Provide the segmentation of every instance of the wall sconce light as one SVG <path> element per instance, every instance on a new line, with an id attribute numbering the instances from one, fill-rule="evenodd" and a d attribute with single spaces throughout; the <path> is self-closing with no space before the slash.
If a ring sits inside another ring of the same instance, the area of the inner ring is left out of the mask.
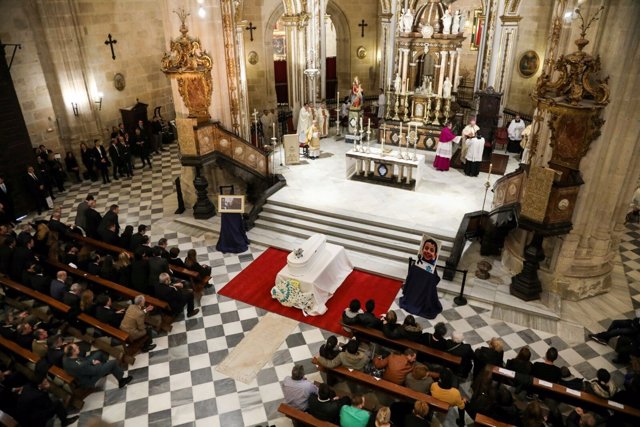
<path id="1" fill-rule="evenodd" d="M 74 102 L 71 102 L 71 104 L 74 116 L 78 117 L 79 115 L 78 104 Z"/>
<path id="2" fill-rule="evenodd" d="M 98 110 L 101 110 L 102 104 L 103 94 L 102 92 L 98 92 L 96 95 L 96 97 L 94 99 L 94 104 L 95 102 L 98 106 Z"/>

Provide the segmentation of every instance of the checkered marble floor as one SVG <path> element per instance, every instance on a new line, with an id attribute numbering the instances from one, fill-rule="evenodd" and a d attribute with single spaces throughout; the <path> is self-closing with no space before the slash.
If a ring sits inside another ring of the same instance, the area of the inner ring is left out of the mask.
<path id="1" fill-rule="evenodd" d="M 114 378 L 108 378 L 100 391 L 87 397 L 78 425 L 84 425 L 91 417 L 99 417 L 118 426 L 248 426 L 273 424 L 290 425 L 276 410 L 282 399 L 281 382 L 296 362 L 303 364 L 308 374 L 315 371 L 310 360 L 330 333 L 301 322 L 250 384 L 241 383 L 219 373 L 214 369 L 244 337 L 266 312 L 258 308 L 218 295 L 217 291 L 262 253 L 265 248 L 253 246 L 244 254 L 222 254 L 215 251 L 215 242 L 167 230 L 166 234 L 154 223 L 162 218 L 162 200 L 173 192 L 173 180 L 180 172 L 176 146 L 171 146 L 170 151 L 153 157 L 154 171 L 136 169 L 136 177 L 103 185 L 99 183 L 73 185 L 55 201 L 62 209 L 63 217 L 73 221 L 76 206 L 89 191 L 97 194 L 98 210 L 104 212 L 111 203 L 119 203 L 121 224 L 150 224 L 152 242 L 164 236 L 169 239 L 169 245 L 181 247 L 183 256 L 187 249 L 195 247 L 201 262 L 208 262 L 212 266 L 215 285 L 202 299 L 201 312 L 193 318 L 176 322 L 171 333 L 158 336 L 155 340 L 157 347 L 150 353 L 137 355 L 135 364 L 128 370 L 135 380 L 124 389 L 118 389 Z M 613 372 L 614 379 L 620 382 L 625 372 L 611 362 L 615 354 L 612 349 L 590 341 L 571 346 L 554 335 L 492 319 L 488 308 L 474 303 L 456 308 L 449 296 L 441 296 L 444 310 L 435 320 L 418 319 L 429 330 L 438 321 L 446 321 L 450 331 L 454 329 L 464 333 L 465 341 L 477 347 L 493 336 L 501 336 L 506 345 L 505 360 L 514 356 L 521 346 L 529 344 L 534 359 L 540 358 L 551 344 L 559 349 L 558 364 L 571 366 L 575 374 L 589 379 L 594 377 L 598 368 L 605 368 Z M 633 290 L 635 302 L 639 304 L 640 284 L 640 234 L 637 226 L 631 226 L 620 248 L 625 265 L 625 272 Z M 398 309 L 397 298 L 391 308 Z"/>

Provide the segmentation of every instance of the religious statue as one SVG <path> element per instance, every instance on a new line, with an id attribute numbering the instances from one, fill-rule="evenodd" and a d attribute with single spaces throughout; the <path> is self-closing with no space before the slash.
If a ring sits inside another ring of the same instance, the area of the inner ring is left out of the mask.
<path id="1" fill-rule="evenodd" d="M 469 12 L 468 11 L 466 17 L 462 12 L 459 19 L 459 32 L 464 32 L 464 30 L 466 23 L 466 19 L 468 18 L 469 14 Z"/>
<path id="2" fill-rule="evenodd" d="M 353 81 L 351 94 L 350 99 L 351 97 L 351 108 L 356 109 L 360 109 L 362 105 L 363 98 L 362 89 L 358 77 L 356 76 Z"/>
<path id="3" fill-rule="evenodd" d="M 401 32 L 408 33 L 412 31 L 413 25 L 413 15 L 410 9 L 408 7 L 404 12 L 401 19 L 402 19 Z"/>
<path id="4" fill-rule="evenodd" d="M 426 92 L 428 84 L 428 80 L 429 80 L 427 75 L 423 75 L 422 83 L 420 88 L 420 92 L 422 93 Z"/>
<path id="5" fill-rule="evenodd" d="M 453 22 L 451 32 L 453 34 L 457 34 L 459 33 L 461 29 L 460 24 L 462 16 L 460 13 L 460 10 L 456 10 L 453 18 Z"/>
<path id="6" fill-rule="evenodd" d="M 442 93 L 444 98 L 446 99 L 451 97 L 452 86 L 453 86 L 449 78 L 450 77 L 446 77 L 443 83 L 443 91 Z"/>
<path id="7" fill-rule="evenodd" d="M 445 12 L 445 13 L 441 19 L 443 23 L 443 34 L 451 34 L 452 16 L 448 8 Z"/>
<path id="8" fill-rule="evenodd" d="M 394 81 L 394 89 L 396 93 L 400 93 L 401 91 L 401 79 L 399 73 L 396 73 L 396 75 Z"/>

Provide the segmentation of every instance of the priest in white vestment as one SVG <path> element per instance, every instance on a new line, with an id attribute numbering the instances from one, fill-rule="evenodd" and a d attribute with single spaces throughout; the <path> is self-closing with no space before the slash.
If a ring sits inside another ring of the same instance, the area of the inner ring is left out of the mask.
<path id="1" fill-rule="evenodd" d="M 475 177 L 479 174 L 481 165 L 485 142 L 484 138 L 477 134 L 475 136 L 466 140 L 465 143 L 467 150 L 465 158 L 466 162 L 464 168 L 465 175 Z"/>
<path id="2" fill-rule="evenodd" d="M 511 153 L 521 153 L 521 146 L 522 134 L 525 128 L 525 123 L 517 113 L 515 117 L 510 123 L 507 130 L 509 142 L 508 141 L 507 151 Z"/>
<path id="3" fill-rule="evenodd" d="M 305 141 L 309 148 L 309 158 L 314 160 L 318 158 L 320 154 L 320 134 L 317 126 L 317 122 L 318 121 L 314 120 L 309 128 L 308 128 Z"/>
<path id="4" fill-rule="evenodd" d="M 462 163 L 466 163 L 466 157 L 468 146 L 465 141 L 470 138 L 474 137 L 480 128 L 476 124 L 476 119 L 471 119 L 468 125 L 464 128 L 462 132 L 461 145 L 461 154 L 460 159 Z"/>
<path id="5" fill-rule="evenodd" d="M 305 104 L 301 109 L 299 114 L 298 121 L 297 129 L 298 139 L 299 143 L 306 143 L 307 131 L 312 125 L 312 113 L 308 104 Z"/>

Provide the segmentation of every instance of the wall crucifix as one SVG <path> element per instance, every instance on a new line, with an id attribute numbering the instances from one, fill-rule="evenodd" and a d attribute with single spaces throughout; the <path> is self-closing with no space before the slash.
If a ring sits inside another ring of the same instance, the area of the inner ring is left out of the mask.
<path id="1" fill-rule="evenodd" d="M 253 35 L 253 30 L 257 29 L 257 27 L 253 26 L 251 21 L 250 23 L 249 21 L 249 26 L 244 29 L 248 30 L 250 33 L 250 41 L 252 41 L 254 40 Z"/>
<path id="2" fill-rule="evenodd" d="M 360 24 L 357 25 L 360 27 L 361 27 L 361 37 L 364 37 L 364 30 L 368 25 L 363 18 Z"/>
<path id="3" fill-rule="evenodd" d="M 112 57 L 113 60 L 117 59 L 116 58 L 113 45 L 117 43 L 117 40 L 113 39 L 111 34 L 108 34 L 108 38 L 105 42 L 104 41 L 105 45 L 110 45 Z"/>

